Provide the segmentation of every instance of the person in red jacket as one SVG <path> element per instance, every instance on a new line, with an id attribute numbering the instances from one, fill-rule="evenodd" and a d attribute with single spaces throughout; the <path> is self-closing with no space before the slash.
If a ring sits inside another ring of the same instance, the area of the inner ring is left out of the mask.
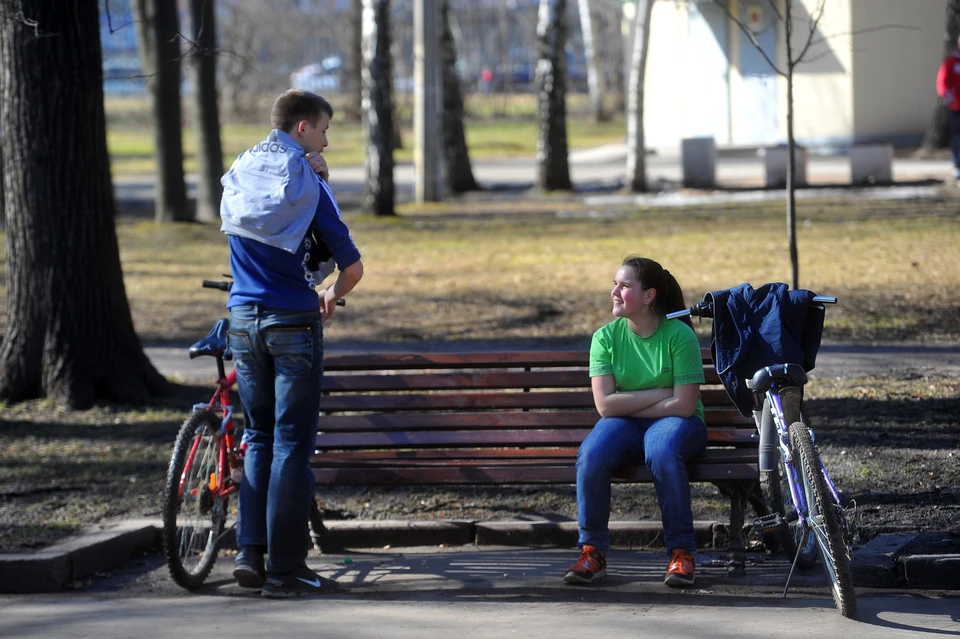
<path id="1" fill-rule="evenodd" d="M 952 158 L 954 166 L 954 177 L 960 180 L 960 38 L 958 38 L 957 47 L 941 64 L 937 77 L 937 91 L 948 110 L 950 122 L 950 145 Z"/>

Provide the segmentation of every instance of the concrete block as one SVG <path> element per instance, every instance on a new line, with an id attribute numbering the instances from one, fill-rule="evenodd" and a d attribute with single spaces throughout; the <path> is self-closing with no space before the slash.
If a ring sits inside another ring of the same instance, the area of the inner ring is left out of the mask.
<path id="1" fill-rule="evenodd" d="M 878 144 L 867 144 L 851 146 L 849 154 L 851 169 L 851 184 L 892 184 L 893 145 L 888 143 L 880 143 Z"/>
<path id="2" fill-rule="evenodd" d="M 92 530 L 73 538 L 69 538 L 51 547 L 50 551 L 69 553 L 72 563 L 72 580 L 83 579 L 95 573 L 107 570 L 123 564 L 133 557 L 161 543 L 160 526 L 144 520 L 123 522 L 105 527 L 101 530 Z"/>
<path id="3" fill-rule="evenodd" d="M 69 552 L 47 550 L 24 555 L 12 554 L 0 554 L 0 593 L 38 593 L 55 592 L 61 589 L 72 580 L 72 561 Z"/>
<path id="4" fill-rule="evenodd" d="M 578 536 L 578 522 L 524 521 L 503 521 L 501 522 L 477 522 L 476 527 L 476 545 L 544 546 L 576 547 Z"/>
<path id="5" fill-rule="evenodd" d="M 911 589 L 948 589 L 955 590 L 960 589 L 960 553 L 950 555 L 909 555 L 901 558 L 906 586 Z"/>
<path id="6" fill-rule="evenodd" d="M 917 535 L 913 533 L 905 534 L 880 534 L 861 547 L 854 550 L 854 560 L 850 564 L 854 585 L 863 587 L 898 588 L 905 586 L 904 577 L 900 566 L 897 561 L 897 556 L 905 546 L 915 539 Z"/>
<path id="7" fill-rule="evenodd" d="M 681 143 L 682 167 L 682 177 L 684 186 L 699 188 L 711 188 L 715 185 L 716 177 L 716 150 L 714 138 L 710 137 L 684 138 Z"/>
<path id="8" fill-rule="evenodd" d="M 764 158 L 765 186 L 774 188 L 786 186 L 788 154 L 787 145 L 782 146 L 766 147 L 763 153 Z M 807 166 L 808 158 L 807 149 L 796 145 L 794 154 L 795 162 L 794 186 L 803 186 L 807 185 Z"/>
<path id="9" fill-rule="evenodd" d="M 430 546 L 471 544 L 474 540 L 474 523 L 469 521 L 365 520 L 324 521 L 334 543 L 347 548 L 373 548 L 387 545 L 396 546 Z"/>

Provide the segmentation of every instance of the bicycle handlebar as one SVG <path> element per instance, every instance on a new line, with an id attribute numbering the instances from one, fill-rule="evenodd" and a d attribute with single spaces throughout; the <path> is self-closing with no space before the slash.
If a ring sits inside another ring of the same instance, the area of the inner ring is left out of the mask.
<path id="1" fill-rule="evenodd" d="M 229 292 L 232 286 L 233 282 L 204 280 L 202 282 L 202 287 L 207 288 L 213 288 Z M 345 299 L 342 298 L 337 300 L 336 305 L 342 307 L 346 305 Z"/>
<path id="2" fill-rule="evenodd" d="M 686 316 L 690 316 L 706 318 L 713 318 L 713 307 L 712 302 L 702 301 L 689 308 L 666 314 L 666 319 L 673 319 Z M 830 296 L 814 296 L 810 303 L 829 304 L 837 304 L 837 298 Z"/>
<path id="3" fill-rule="evenodd" d="M 203 280 L 202 287 L 207 288 L 213 288 L 218 289 L 224 291 L 229 291 L 232 286 L 232 282 Z"/>

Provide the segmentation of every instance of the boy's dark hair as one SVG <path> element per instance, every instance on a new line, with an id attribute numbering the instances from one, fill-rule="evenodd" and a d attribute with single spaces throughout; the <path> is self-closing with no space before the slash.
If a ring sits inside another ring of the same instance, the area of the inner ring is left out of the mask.
<path id="1" fill-rule="evenodd" d="M 686 309 L 682 290 L 679 284 L 672 274 L 657 262 L 651 259 L 634 255 L 630 255 L 623 260 L 622 265 L 632 268 L 643 289 L 655 289 L 657 293 L 650 310 L 661 316 L 671 312 Z M 691 319 L 687 316 L 680 319 L 692 327 Z"/>
<path id="2" fill-rule="evenodd" d="M 271 112 L 271 127 L 289 133 L 301 120 L 307 120 L 311 125 L 315 125 L 321 114 L 324 113 L 333 118 L 333 108 L 327 100 L 320 96 L 311 92 L 299 89 L 290 89 L 281 94 L 274 103 Z"/>

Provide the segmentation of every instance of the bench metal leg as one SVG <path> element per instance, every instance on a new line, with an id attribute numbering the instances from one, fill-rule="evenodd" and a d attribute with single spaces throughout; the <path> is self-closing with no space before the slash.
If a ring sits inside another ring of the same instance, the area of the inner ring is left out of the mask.
<path id="1" fill-rule="evenodd" d="M 720 482 L 716 484 L 722 495 L 729 497 L 731 502 L 727 565 L 729 577 L 745 577 L 745 548 L 743 533 L 745 513 L 748 497 L 751 491 L 751 487 L 748 482 L 732 481 L 730 482 Z"/>

